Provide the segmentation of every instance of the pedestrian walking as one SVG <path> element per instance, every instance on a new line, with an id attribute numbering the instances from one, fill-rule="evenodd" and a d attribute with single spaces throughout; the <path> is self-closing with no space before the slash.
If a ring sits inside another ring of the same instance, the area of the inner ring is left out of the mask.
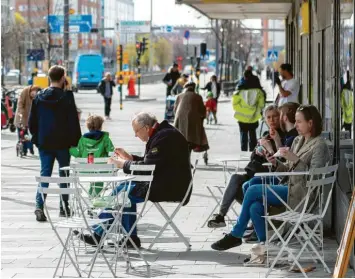
<path id="1" fill-rule="evenodd" d="M 190 82 L 185 85 L 185 92 L 178 95 L 176 99 L 175 106 L 175 120 L 174 125 L 185 137 L 189 144 L 190 154 L 193 149 L 196 152 L 202 152 L 207 151 L 209 147 L 207 138 L 203 124 L 203 121 L 206 116 L 206 109 L 203 100 L 201 96 L 195 93 L 196 83 Z"/>
<path id="2" fill-rule="evenodd" d="M 170 67 L 166 75 L 164 76 L 163 81 L 167 86 L 166 95 L 166 97 L 170 96 L 173 87 L 176 83 L 179 78 L 180 78 L 180 74 L 178 68 L 178 64 L 176 63 L 174 63 L 172 67 Z"/>
<path id="3" fill-rule="evenodd" d="M 100 82 L 98 86 L 99 94 L 100 92 L 104 99 L 104 111 L 106 120 L 111 120 L 110 114 L 111 110 L 112 97 L 113 93 L 113 89 L 115 86 L 115 85 L 114 81 L 113 81 L 110 73 L 106 73 L 105 76 Z"/>
<path id="4" fill-rule="evenodd" d="M 18 98 L 18 103 L 14 121 L 16 127 L 18 131 L 18 140 L 21 141 L 21 131 L 23 131 L 24 135 L 28 135 L 28 124 L 32 103 L 32 102 L 40 90 L 39 86 L 28 86 L 23 89 Z M 27 155 L 28 148 L 33 156 L 34 153 L 33 145 L 29 140 L 23 146 L 23 153 Z"/>
<path id="5" fill-rule="evenodd" d="M 32 142 L 38 147 L 41 166 L 40 176 L 51 177 L 55 160 L 57 160 L 59 167 L 59 175 L 62 177 L 69 176 L 68 172 L 60 170 L 60 168 L 70 165 L 70 156 L 69 151 L 70 147 L 77 145 L 81 135 L 80 125 L 73 93 L 68 87 L 67 81 L 65 75 L 65 68 L 61 66 L 55 65 L 49 69 L 50 86 L 39 93 L 33 101 L 29 121 L 29 129 L 32 135 Z M 46 221 L 47 219 L 43 211 L 43 201 L 42 196 L 37 190 L 36 199 L 36 208 L 35 213 L 37 221 L 42 222 Z M 68 195 L 62 195 L 63 204 L 60 200 L 60 216 L 63 217 L 71 215 L 68 200 Z M 68 188 L 68 183 L 60 184 L 60 188 Z M 37 187 L 48 187 L 48 183 L 42 183 Z"/>

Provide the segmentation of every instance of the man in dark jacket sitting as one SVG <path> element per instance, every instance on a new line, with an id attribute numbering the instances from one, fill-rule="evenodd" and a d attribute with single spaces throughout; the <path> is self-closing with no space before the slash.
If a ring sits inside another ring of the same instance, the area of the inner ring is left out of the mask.
<path id="1" fill-rule="evenodd" d="M 146 148 L 144 158 L 129 154 L 121 148 L 117 148 L 115 151 L 117 158 L 110 158 L 109 163 L 115 164 L 118 168 L 122 168 L 125 173 L 130 174 L 130 165 L 155 165 L 155 169 L 152 182 L 149 196 L 149 200 L 153 202 L 182 202 L 192 178 L 190 163 L 190 156 L 187 142 L 183 135 L 166 121 L 158 123 L 156 117 L 146 112 L 141 112 L 135 116 L 132 122 L 132 127 L 136 137 L 146 143 Z M 132 182 L 131 190 L 129 197 L 132 204 L 131 208 L 125 208 L 125 212 L 136 212 L 136 203 L 143 202 L 147 193 L 149 184 L 148 182 Z M 136 220 L 136 215 L 123 214 L 122 224 L 128 233 Z M 130 236 L 137 246 L 141 246 L 140 240 L 137 235 L 137 231 L 135 228 Z M 95 245 L 95 242 L 90 235 L 80 235 L 82 240 L 91 245 Z M 96 240 L 99 242 L 103 232 L 101 228 L 94 228 Z M 125 188 L 125 185 L 120 185 L 113 191 L 112 195 L 115 195 Z M 99 218 L 112 218 L 112 216 L 102 214 Z M 190 193 L 184 205 L 188 204 L 191 193 Z M 129 241 L 126 245 L 131 245 Z"/>

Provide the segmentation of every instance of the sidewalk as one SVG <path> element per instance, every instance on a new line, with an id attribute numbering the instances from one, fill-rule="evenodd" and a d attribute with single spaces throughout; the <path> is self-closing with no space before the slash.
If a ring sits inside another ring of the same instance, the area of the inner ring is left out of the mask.
<path id="1" fill-rule="evenodd" d="M 238 126 L 234 120 L 230 102 L 228 102 L 219 104 L 218 118 L 220 124 L 206 126 L 210 146 L 208 167 L 200 160 L 196 174 L 192 197 L 189 204 L 182 208 L 174 220 L 181 231 L 191 242 L 191 251 L 186 251 L 184 244 L 177 242 L 177 238 L 170 228 L 164 233 L 160 243 L 155 246 L 153 251 L 145 250 L 164 222 L 159 212 L 149 204 L 148 211 L 139 224 L 139 234 L 142 240 L 143 253 L 151 264 L 152 277 L 250 277 L 254 278 L 264 277 L 267 269 L 262 267 L 243 267 L 243 261 L 247 256 L 252 245 L 248 244 L 222 252 L 213 251 L 210 247 L 213 242 L 223 237 L 223 232 L 228 232 L 227 228 L 214 230 L 201 226 L 214 206 L 214 201 L 207 192 L 205 185 L 223 185 L 222 167 L 217 164 L 217 158 L 236 156 L 240 150 L 240 146 Z M 34 198 L 36 187 L 34 176 L 39 174 L 39 163 L 38 158 L 32 158 L 20 159 L 15 157 L 16 135 L 6 132 L 2 132 L 2 144 L 8 148 L 2 149 L 2 179 L 1 244 L 1 278 L 38 277 L 52 277 L 56 264 L 60 256 L 61 247 L 48 223 L 36 223 L 34 213 Z M 123 147 L 130 151 L 144 151 L 144 146 L 134 135 L 130 125 L 130 119 L 133 113 L 142 110 L 147 110 L 156 114 L 161 121 L 165 106 L 162 97 L 158 102 L 136 103 L 132 102 L 124 103 L 124 110 L 120 112 L 118 98 L 114 98 L 112 120 L 104 124 L 104 129 L 110 132 L 115 146 Z M 83 110 L 83 119 L 90 113 L 102 114 L 103 110 L 102 100 L 98 94 L 76 94 L 77 105 Z M 334 240 L 326 240 L 326 261 L 332 271 L 335 263 L 337 245 Z M 145 269 L 142 267 L 128 276 L 123 268 L 119 269 L 118 277 L 128 277 L 145 276 Z M 302 277 L 301 274 L 288 273 L 286 269 L 272 272 L 271 277 Z M 316 271 L 307 274 L 311 277 L 330 277 L 320 265 L 316 265 Z M 111 277 L 105 269 L 99 268 L 94 274 L 95 277 Z M 157 85 L 151 91 L 155 93 L 146 97 L 156 97 L 163 86 Z M 169 214 L 174 208 L 172 204 L 162 204 Z M 202 154 L 193 154 L 193 158 L 201 158 Z M 56 209 L 59 205 L 55 202 L 50 205 Z M 353 276 L 353 272 L 349 272 L 349 276 Z M 73 270 L 69 265 L 67 270 Z"/>

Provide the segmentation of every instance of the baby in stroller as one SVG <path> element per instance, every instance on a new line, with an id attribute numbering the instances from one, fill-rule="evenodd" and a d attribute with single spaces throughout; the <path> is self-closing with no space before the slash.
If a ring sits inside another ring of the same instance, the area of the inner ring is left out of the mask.
<path id="1" fill-rule="evenodd" d="M 21 128 L 18 128 L 18 132 L 19 140 L 17 144 L 16 145 L 16 152 L 17 156 L 27 156 L 28 151 L 30 151 L 31 154 L 34 155 L 34 151 L 33 144 L 31 141 L 31 137 L 28 132 L 28 129 L 23 127 L 19 127 Z"/>

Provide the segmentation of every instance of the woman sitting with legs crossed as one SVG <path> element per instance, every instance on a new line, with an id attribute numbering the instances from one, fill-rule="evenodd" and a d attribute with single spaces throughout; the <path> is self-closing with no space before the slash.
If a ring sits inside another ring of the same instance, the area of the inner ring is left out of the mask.
<path id="1" fill-rule="evenodd" d="M 291 169 L 295 171 L 303 171 L 315 168 L 324 167 L 330 159 L 329 150 L 325 141 L 321 136 L 322 128 L 322 120 L 317 108 L 311 105 L 305 105 L 298 108 L 296 114 L 296 122 L 295 126 L 300 136 L 295 139 L 290 150 L 287 148 L 279 148 L 281 156 L 286 159 L 286 164 L 281 163 L 271 156 L 267 158 L 269 162 L 273 164 L 275 172 L 286 172 Z M 263 217 L 264 213 L 263 196 L 263 185 L 259 184 L 253 184 L 253 179 L 246 190 L 242 205 L 241 213 L 231 232 L 218 241 L 212 244 L 212 249 L 221 251 L 242 245 L 242 237 L 250 219 L 252 220 L 259 242 L 266 242 L 266 234 L 265 221 Z M 293 210 L 297 205 L 305 196 L 307 192 L 306 184 L 307 176 L 290 176 L 287 184 L 270 186 Z M 282 202 L 273 194 L 268 189 L 267 194 L 267 205 L 277 206 L 281 206 Z"/>

